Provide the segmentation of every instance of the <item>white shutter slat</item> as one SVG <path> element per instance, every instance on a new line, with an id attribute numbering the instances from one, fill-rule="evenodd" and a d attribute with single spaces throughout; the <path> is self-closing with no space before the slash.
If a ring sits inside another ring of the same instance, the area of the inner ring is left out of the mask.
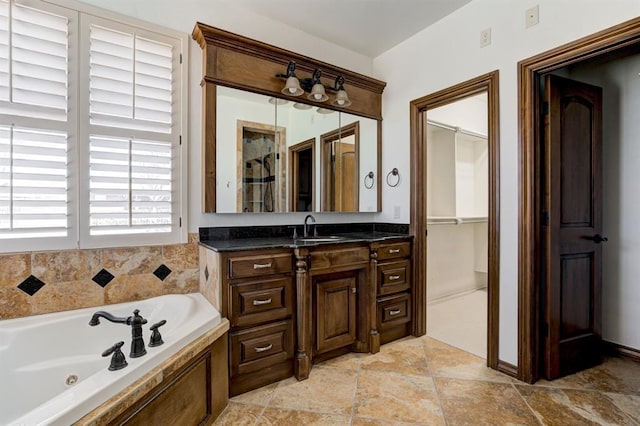
<path id="1" fill-rule="evenodd" d="M 0 131 L 0 185 L 3 189 L 0 194 L 0 239 L 63 236 L 67 236 L 69 210 L 68 197 L 69 178 L 68 173 L 68 138 L 66 133 L 20 128 L 10 128 L 2 127 Z"/>
<path id="2" fill-rule="evenodd" d="M 144 232 L 171 232 L 173 206 L 172 201 L 172 147 L 170 142 L 132 140 L 109 137 L 91 136 L 90 141 L 90 206 L 89 210 L 91 235 L 117 234 L 117 228 L 123 233 Z"/>
<path id="3" fill-rule="evenodd" d="M 9 3 L 5 0 L 0 0 L 0 100 L 7 101 L 9 100 L 9 21 Z"/>
<path id="4" fill-rule="evenodd" d="M 11 42 L 12 102 L 43 108 L 48 117 L 54 117 L 58 120 L 66 120 L 68 107 L 67 103 L 68 89 L 68 18 L 28 7 L 15 3 L 12 7 Z M 27 108 L 21 113 L 28 114 L 31 110 Z M 33 117 L 43 117 L 35 113 Z"/>

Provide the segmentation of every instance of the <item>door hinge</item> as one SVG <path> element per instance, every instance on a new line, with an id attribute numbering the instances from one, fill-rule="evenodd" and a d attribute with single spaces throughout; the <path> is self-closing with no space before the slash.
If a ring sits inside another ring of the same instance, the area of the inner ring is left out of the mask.
<path id="1" fill-rule="evenodd" d="M 179 57 L 180 64 L 184 63 L 183 62 L 183 57 L 182 52 Z"/>
<path id="2" fill-rule="evenodd" d="M 428 230 L 425 230 L 425 236 L 428 236 Z"/>
<path id="3" fill-rule="evenodd" d="M 351 292 L 354 294 L 357 292 L 356 287 L 352 287 Z"/>
<path id="4" fill-rule="evenodd" d="M 182 137 L 183 136 L 179 135 L 179 144 L 181 147 L 182 143 Z"/>
<path id="5" fill-rule="evenodd" d="M 544 116 L 549 114 L 549 103 L 545 101 L 542 106 Z"/>
<path id="6" fill-rule="evenodd" d="M 541 219 L 543 227 L 544 226 L 548 226 L 550 222 L 550 217 L 548 212 L 544 211 L 543 210 Z"/>
<path id="7" fill-rule="evenodd" d="M 179 221 L 179 227 L 182 227 L 182 219 L 180 216 Z"/>

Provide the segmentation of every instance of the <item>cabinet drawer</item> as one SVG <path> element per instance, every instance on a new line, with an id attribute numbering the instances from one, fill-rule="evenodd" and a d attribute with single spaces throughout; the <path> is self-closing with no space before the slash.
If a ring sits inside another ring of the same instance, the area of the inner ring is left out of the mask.
<path id="1" fill-rule="evenodd" d="M 410 293 L 403 293 L 403 294 L 379 298 L 377 303 L 378 311 L 377 326 L 380 332 L 392 327 L 409 322 L 411 318 Z"/>
<path id="2" fill-rule="evenodd" d="M 231 326 L 245 326 L 258 324 L 264 322 L 283 319 L 291 315 L 293 310 L 293 278 L 285 277 L 254 282 L 234 284 L 230 285 L 230 318 Z"/>
<path id="3" fill-rule="evenodd" d="M 410 286 L 410 263 L 407 259 L 402 261 L 382 264 L 379 264 L 377 268 L 377 285 L 378 295 L 382 295 L 396 293 L 402 291 L 408 290 Z"/>
<path id="4" fill-rule="evenodd" d="M 410 257 L 411 251 L 411 246 L 410 242 L 399 242 L 397 243 L 381 244 L 378 249 L 378 260 L 394 259 Z"/>
<path id="5" fill-rule="evenodd" d="M 293 354 L 292 322 L 289 320 L 252 328 L 230 334 L 230 377 L 242 374 L 253 372 L 292 358 Z"/>
<path id="6" fill-rule="evenodd" d="M 310 261 L 311 269 L 321 269 L 355 264 L 369 262 L 370 255 L 370 251 L 368 247 L 352 247 L 348 248 L 333 248 L 329 250 L 325 249 L 313 252 L 310 255 Z"/>
<path id="7" fill-rule="evenodd" d="M 229 278 L 235 278 L 252 277 L 291 272 L 292 270 L 292 257 L 291 253 L 277 253 L 272 254 L 229 258 Z"/>

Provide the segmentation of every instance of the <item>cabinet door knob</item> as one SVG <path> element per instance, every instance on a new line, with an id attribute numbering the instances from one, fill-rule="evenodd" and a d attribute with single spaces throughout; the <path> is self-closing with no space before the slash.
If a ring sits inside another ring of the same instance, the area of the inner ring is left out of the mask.
<path id="1" fill-rule="evenodd" d="M 269 304 L 272 302 L 272 299 L 270 298 L 262 300 L 253 300 L 252 304 L 254 305 L 252 306 L 257 306 Z"/>
<path id="2" fill-rule="evenodd" d="M 255 347 L 255 352 L 259 353 L 262 352 L 267 351 L 273 348 L 273 344 L 269 344 L 269 345 L 261 347 Z"/>
<path id="3" fill-rule="evenodd" d="M 270 268 L 272 267 L 272 263 L 270 261 L 269 263 L 263 264 L 254 264 L 253 267 L 254 270 L 261 269 Z"/>
<path id="4" fill-rule="evenodd" d="M 400 314 L 401 310 L 399 309 L 395 310 L 391 310 L 389 311 L 389 315 L 391 316 L 395 315 Z"/>

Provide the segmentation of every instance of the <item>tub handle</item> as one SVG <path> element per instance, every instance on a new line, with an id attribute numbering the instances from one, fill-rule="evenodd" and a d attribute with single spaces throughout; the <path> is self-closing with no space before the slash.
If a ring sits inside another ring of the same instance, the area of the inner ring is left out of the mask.
<path id="1" fill-rule="evenodd" d="M 264 352 L 269 350 L 273 348 L 273 344 L 269 344 L 266 346 L 260 347 L 256 347 L 254 348 L 256 353 Z"/>
<path id="2" fill-rule="evenodd" d="M 270 298 L 263 300 L 253 300 L 253 306 L 257 306 L 269 304 L 272 302 L 272 299 Z"/>
<path id="3" fill-rule="evenodd" d="M 271 268 L 272 267 L 272 263 L 270 261 L 269 263 L 263 264 L 253 264 L 253 268 L 254 270 L 261 269 Z"/>
<path id="4" fill-rule="evenodd" d="M 154 347 L 162 345 L 164 342 L 160 333 L 158 329 L 160 327 L 166 324 L 166 320 L 163 320 L 159 322 L 154 324 L 149 328 L 152 332 L 152 333 L 149 344 L 147 345 L 150 347 Z"/>
<path id="5" fill-rule="evenodd" d="M 390 279 L 391 281 L 400 279 L 400 275 L 390 275 L 389 277 L 389 281 Z"/>
<path id="6" fill-rule="evenodd" d="M 120 341 L 115 344 L 103 352 L 101 356 L 106 357 L 112 354 L 110 365 L 108 369 L 111 371 L 115 371 L 124 368 L 128 365 L 124 354 L 122 353 L 121 348 L 124 344 L 124 341 Z"/>
<path id="7" fill-rule="evenodd" d="M 391 316 L 395 315 L 400 314 L 401 310 L 399 309 L 395 309 L 397 310 L 391 310 L 389 311 L 389 315 Z"/>

